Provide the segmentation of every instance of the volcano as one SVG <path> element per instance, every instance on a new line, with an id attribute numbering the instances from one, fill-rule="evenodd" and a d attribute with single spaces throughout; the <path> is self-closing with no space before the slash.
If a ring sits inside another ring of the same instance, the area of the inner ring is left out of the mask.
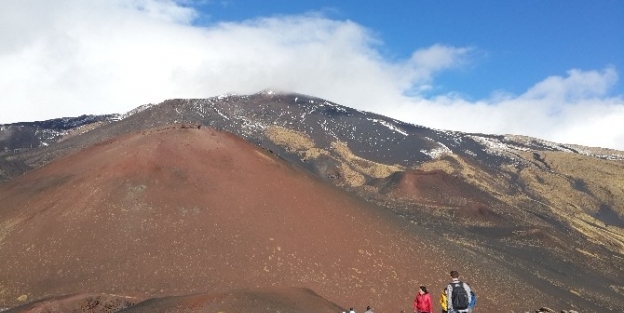
<path id="1" fill-rule="evenodd" d="M 0 244 L 0 302 L 5 306 L 16 306 L 20 297 L 35 300 L 75 293 L 109 293 L 141 298 L 174 296 L 248 288 L 283 287 L 306 287 L 333 302 L 346 306 L 369 305 L 385 310 L 409 309 L 411 299 L 418 286 L 434 284 L 443 287 L 449 268 L 459 268 L 474 257 L 462 258 L 465 248 L 440 246 L 431 235 L 408 227 L 408 223 L 389 212 L 345 193 L 236 136 L 205 127 L 177 125 L 134 133 L 103 142 L 55 161 L 11 181 L 0 188 L 2 232 Z M 476 288 L 496 277 L 469 277 Z M 484 297 L 480 306 L 486 308 L 492 306 L 492 300 Z"/>
<path id="2" fill-rule="evenodd" d="M 458 270 L 479 295 L 479 310 L 499 311 L 501 302 L 511 310 L 526 312 L 541 305 L 590 312 L 609 312 L 624 308 L 622 283 L 624 246 L 622 177 L 624 153 L 616 151 L 553 143 L 529 137 L 474 134 L 429 129 L 303 95 L 265 92 L 249 96 L 223 96 L 207 99 L 179 99 L 140 107 L 127 114 L 54 120 L 49 123 L 25 123 L 1 126 L 0 132 L 0 232 L 0 308 L 69 296 L 76 303 L 101 295 L 105 302 L 131 298 L 133 306 L 142 301 L 180 301 L 196 294 L 206 306 L 215 294 L 234 294 L 247 299 L 294 296 L 293 290 L 309 290 L 341 308 L 371 306 L 378 311 L 409 310 L 418 285 L 427 285 L 435 297 L 447 282 L 449 270 Z"/>

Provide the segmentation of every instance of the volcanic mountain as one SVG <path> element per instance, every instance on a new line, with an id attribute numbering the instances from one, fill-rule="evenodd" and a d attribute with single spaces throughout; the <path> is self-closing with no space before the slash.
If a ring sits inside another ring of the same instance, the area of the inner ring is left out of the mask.
<path id="1" fill-rule="evenodd" d="M 251 287 L 290 286 L 310 288 L 330 300 L 348 306 L 372 304 L 383 310 L 409 309 L 410 299 L 419 284 L 443 285 L 449 268 L 468 267 L 468 259 L 460 261 L 446 251 L 463 250 L 458 245 L 440 244 L 405 221 L 390 213 L 340 191 L 271 154 L 233 135 L 202 127 L 171 126 L 134 133 L 99 143 L 14 179 L 0 188 L 2 232 L 0 244 L 0 279 L 2 283 L 1 303 L 6 306 L 16 305 L 19 297 L 25 294 L 30 300 L 70 294 L 102 292 L 144 298 L 218 291 Z M 495 275 L 469 277 L 475 286 L 495 282 Z M 489 308 L 496 295 L 483 295 L 482 307 Z"/>
<path id="2" fill-rule="evenodd" d="M 58 119 L 54 125 L 3 125 L 0 134 L 0 173 L 6 182 L 0 186 L 0 261 L 11 267 L 2 268 L 1 298 L 11 307 L 22 294 L 34 299 L 79 292 L 108 292 L 143 298 L 266 286 L 308 287 L 327 299 L 346 307 L 370 305 L 388 310 L 407 310 L 417 284 L 443 287 L 449 269 L 459 269 L 479 293 L 479 308 L 496 311 L 500 302 L 513 309 L 529 311 L 535 304 L 579 308 L 584 312 L 604 312 L 624 309 L 624 171 L 623 152 L 555 143 L 529 137 L 458 133 L 413 125 L 300 94 L 281 94 L 268 91 L 248 96 L 226 95 L 208 99 L 170 100 L 157 105 L 145 105 L 125 114 L 97 118 Z M 214 157 L 229 149 L 233 163 Z M 209 149 L 216 139 L 223 147 Z M 206 127 L 227 131 L 245 140 Z"/>

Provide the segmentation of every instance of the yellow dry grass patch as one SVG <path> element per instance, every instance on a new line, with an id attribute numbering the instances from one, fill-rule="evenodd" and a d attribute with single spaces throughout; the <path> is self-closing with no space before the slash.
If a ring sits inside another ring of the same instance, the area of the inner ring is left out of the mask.
<path id="1" fill-rule="evenodd" d="M 514 153 L 523 166 L 506 165 L 500 168 L 502 175 L 492 176 L 454 154 L 422 164 L 417 168 L 425 171 L 440 170 L 453 175 L 459 175 L 467 182 L 487 192 L 513 207 L 522 207 L 527 201 L 539 204 L 560 220 L 565 221 L 594 244 L 601 245 L 612 251 L 624 253 L 624 229 L 613 226 L 608 226 L 594 217 L 602 205 L 607 205 L 619 215 L 624 217 L 624 207 L 618 204 L 624 203 L 624 162 L 618 161 L 598 160 L 592 157 L 562 152 L 540 152 L 538 161 L 532 153 L 519 151 Z M 518 186 L 522 186 L 524 192 L 514 192 L 514 186 L 510 184 L 512 175 L 516 177 Z M 588 255 L 582 251 L 578 251 L 582 254 Z"/>
<path id="2" fill-rule="evenodd" d="M 57 142 L 61 142 L 81 134 L 88 132 L 97 128 L 105 124 L 105 122 L 95 122 L 97 123 L 93 123 L 85 125 L 80 126 L 76 128 L 70 130 L 62 137 Z"/>
<path id="3" fill-rule="evenodd" d="M 577 231 L 587 237 L 589 241 L 620 253 L 624 252 L 624 229 L 609 226 L 594 217 L 602 205 L 606 205 L 619 215 L 624 217 L 624 208 L 618 203 L 624 203 L 624 162 L 618 161 L 598 160 L 592 157 L 562 152 L 539 152 L 540 161 L 534 159 L 534 153 L 519 153 L 531 166 L 524 167 L 517 172 L 520 181 L 531 194 L 547 201 L 546 207 L 561 219 L 566 221 Z"/>
<path id="4" fill-rule="evenodd" d="M 374 162 L 355 155 L 344 142 L 332 142 L 331 146 L 335 154 L 331 153 L 327 150 L 316 147 L 314 141 L 306 134 L 280 126 L 270 126 L 264 132 L 272 142 L 284 148 L 290 152 L 296 153 L 304 159 L 315 159 L 321 156 L 327 156 L 335 160 L 340 164 L 341 184 L 347 185 L 353 187 L 358 187 L 364 185 L 366 181 L 365 175 L 375 178 L 385 178 L 395 172 L 405 170 L 401 165 L 390 165 Z"/>
<path id="5" fill-rule="evenodd" d="M 321 156 L 327 156 L 330 154 L 326 150 L 316 147 L 312 139 L 306 134 L 280 126 L 270 126 L 265 131 L 265 133 L 272 142 L 284 148 L 290 152 L 296 153 L 304 159 L 315 159 Z"/>
<path id="6" fill-rule="evenodd" d="M 570 225 L 576 230 L 586 236 L 588 240 L 596 244 L 617 252 L 624 254 L 624 230 L 617 227 L 602 228 L 594 226 L 599 222 L 586 214 L 584 215 L 569 219 Z"/>
<path id="7" fill-rule="evenodd" d="M 315 159 L 323 155 L 329 155 L 329 154 L 326 150 L 318 148 L 310 148 L 310 149 L 303 151 L 299 154 L 305 159 Z"/>
<path id="8" fill-rule="evenodd" d="M 577 251 L 589 257 L 595 258 L 599 258 L 600 256 L 594 253 L 578 248 L 576 248 L 576 252 Z"/>
<path id="9" fill-rule="evenodd" d="M 383 164 L 371 161 L 360 157 L 354 154 L 348 147 L 346 143 L 338 141 L 331 144 L 332 148 L 342 157 L 344 161 L 348 163 L 350 167 L 359 172 L 375 178 L 385 178 L 395 172 L 404 170 L 404 167 L 396 164 L 392 165 Z"/>
<path id="10" fill-rule="evenodd" d="M 477 169 L 467 163 L 460 157 L 456 155 L 448 155 L 448 158 L 441 159 L 437 159 L 421 164 L 418 169 L 426 171 L 440 170 L 452 175 L 460 174 L 467 182 L 486 190 L 491 190 L 492 188 L 488 182 L 493 181 L 493 179 L 487 175 L 481 170 Z"/>
<path id="11" fill-rule="evenodd" d="M 311 149 L 315 147 L 313 140 L 305 134 L 297 131 L 288 129 L 280 126 L 269 126 L 265 131 L 265 133 L 272 142 L 283 147 L 292 152 Z"/>
<path id="12" fill-rule="evenodd" d="M 0 246 L 4 240 L 20 221 L 20 219 L 16 218 L 12 219 L 8 219 L 0 223 Z"/>
<path id="13" fill-rule="evenodd" d="M 564 173 L 568 176 L 578 180 L 582 180 L 583 184 L 593 195 L 602 200 L 611 200 L 612 203 L 624 203 L 624 162 L 620 161 L 598 160 L 592 157 L 551 152 L 542 153 L 545 160 L 555 172 Z M 624 216 L 624 206 L 612 205 L 611 208 L 620 214 L 620 216 Z"/>
<path id="14" fill-rule="evenodd" d="M 610 285 L 610 288 L 620 294 L 624 295 L 624 286 L 612 285 Z"/>
<path id="15" fill-rule="evenodd" d="M 436 159 L 422 164 L 417 168 L 424 171 L 430 171 L 439 170 L 451 175 L 461 172 L 461 167 L 459 167 L 455 164 L 451 163 L 449 160 L 443 159 Z"/>
<path id="16" fill-rule="evenodd" d="M 341 174 L 344 179 L 345 183 L 353 187 L 362 186 L 366 181 L 365 177 L 360 173 L 357 171 L 352 169 L 350 166 L 343 162 L 344 163 L 340 163 L 340 170 Z"/>
<path id="17" fill-rule="evenodd" d="M 526 153 L 518 154 L 534 165 L 524 168 L 519 174 L 523 181 L 531 190 L 549 200 L 560 209 L 567 207 L 574 212 L 579 208 L 597 211 L 601 204 L 609 205 L 616 212 L 624 217 L 624 207 L 610 204 L 624 203 L 624 163 L 620 161 L 597 160 L 596 158 L 561 152 L 542 152 L 538 155 L 548 167 L 540 162 L 534 161 L 532 153 Z"/>
<path id="18" fill-rule="evenodd" d="M 508 184 L 509 176 L 502 171 L 503 174 L 496 177 L 491 176 L 486 172 L 468 163 L 458 156 L 453 154 L 449 154 L 443 158 L 429 161 L 418 166 L 416 169 L 427 171 L 439 170 L 451 175 L 460 175 L 464 181 L 498 198 L 505 203 L 514 203 L 518 200 L 513 197 L 507 196 L 510 190 Z"/>

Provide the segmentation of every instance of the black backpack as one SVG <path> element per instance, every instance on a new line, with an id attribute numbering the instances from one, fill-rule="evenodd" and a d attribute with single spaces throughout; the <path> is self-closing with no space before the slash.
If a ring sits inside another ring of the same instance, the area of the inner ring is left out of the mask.
<path id="1" fill-rule="evenodd" d="M 453 309 L 460 310 L 467 309 L 469 305 L 469 296 L 466 291 L 464 287 L 464 283 L 462 282 L 459 282 L 455 283 L 451 283 L 453 289 L 452 290 L 452 301 Z"/>

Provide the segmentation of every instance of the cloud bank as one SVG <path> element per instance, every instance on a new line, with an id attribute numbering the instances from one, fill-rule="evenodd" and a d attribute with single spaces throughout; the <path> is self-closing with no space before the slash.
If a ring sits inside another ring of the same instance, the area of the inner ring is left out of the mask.
<path id="1" fill-rule="evenodd" d="M 564 75 L 547 77 L 518 95 L 497 91 L 490 98 L 472 101 L 452 93 L 428 97 L 428 91 L 435 88 L 437 74 L 470 64 L 472 48 L 439 44 L 418 49 L 406 60 L 388 60 L 380 52 L 383 42 L 370 30 L 352 21 L 333 20 L 317 14 L 260 18 L 239 22 L 219 23 L 202 27 L 192 24 L 200 13 L 178 0 L 61 0 L 57 1 L 5 0 L 0 15 L 0 123 L 40 120 L 86 114 L 123 113 L 145 103 L 157 103 L 166 99 L 209 97 L 228 92 L 252 93 L 269 88 L 313 95 L 354 108 L 383 114 L 403 121 L 440 129 L 499 134 L 521 134 L 563 143 L 572 143 L 624 150 L 624 102 L 622 96 L 609 96 L 609 90 L 618 80 L 617 70 L 611 67 L 588 71 L 572 69 Z"/>

